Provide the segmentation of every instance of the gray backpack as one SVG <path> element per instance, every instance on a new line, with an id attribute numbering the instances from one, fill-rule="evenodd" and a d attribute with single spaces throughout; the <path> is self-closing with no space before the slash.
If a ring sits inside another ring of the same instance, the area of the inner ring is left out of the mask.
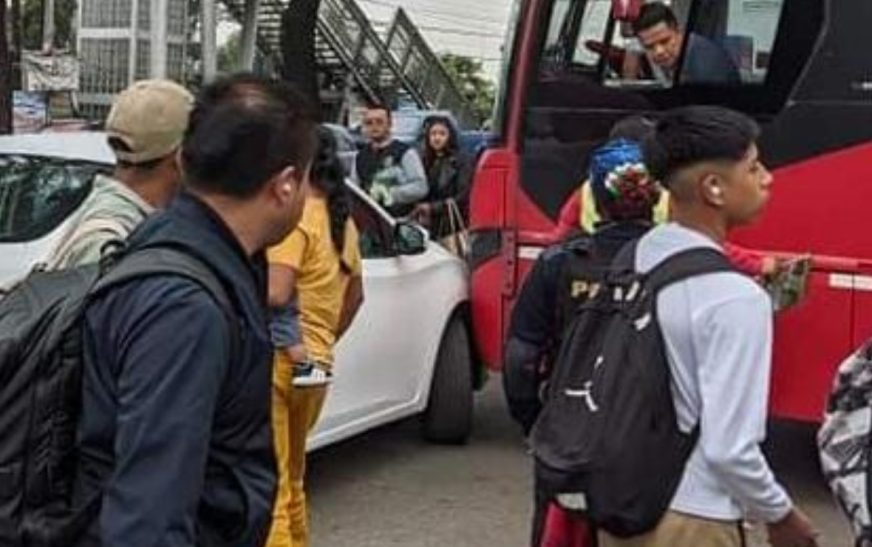
<path id="1" fill-rule="evenodd" d="M 818 442 L 823 473 L 839 505 L 850 521 L 856 538 L 856 547 L 872 547 L 872 518 L 870 514 L 870 451 L 872 447 L 872 369 L 872 340 L 841 364 L 829 399 L 823 425 L 818 434 Z"/>

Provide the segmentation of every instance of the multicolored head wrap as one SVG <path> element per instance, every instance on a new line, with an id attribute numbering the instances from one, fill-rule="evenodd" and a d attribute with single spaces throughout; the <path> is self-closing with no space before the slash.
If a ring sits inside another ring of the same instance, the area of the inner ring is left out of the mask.
<path id="1" fill-rule="evenodd" d="M 616 139 L 595 150 L 592 155 L 589 179 L 592 191 L 600 212 L 611 220 L 645 220 L 651 218 L 653 208 L 659 200 L 661 191 L 658 183 L 653 180 L 644 164 L 641 148 L 637 143 L 623 139 Z"/>

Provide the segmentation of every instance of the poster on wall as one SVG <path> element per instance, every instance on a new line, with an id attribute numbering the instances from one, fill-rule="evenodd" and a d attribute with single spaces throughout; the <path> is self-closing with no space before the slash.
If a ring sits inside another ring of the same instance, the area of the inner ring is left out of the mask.
<path id="1" fill-rule="evenodd" d="M 76 91 L 79 87 L 79 77 L 80 69 L 78 59 L 71 55 L 46 55 L 36 52 L 23 52 L 22 61 L 23 89 L 30 92 L 49 91 Z"/>
<path id="2" fill-rule="evenodd" d="M 13 96 L 13 113 L 14 133 L 35 133 L 40 131 L 45 127 L 48 122 L 47 104 L 43 93 L 20 91 L 14 91 Z"/>

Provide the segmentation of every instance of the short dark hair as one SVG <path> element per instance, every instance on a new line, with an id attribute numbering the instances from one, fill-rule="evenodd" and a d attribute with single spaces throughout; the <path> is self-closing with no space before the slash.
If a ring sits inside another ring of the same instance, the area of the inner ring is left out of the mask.
<path id="1" fill-rule="evenodd" d="M 392 119 L 392 112 L 390 108 L 386 104 L 380 103 L 369 103 L 366 108 L 367 111 L 384 111 L 386 114 L 389 120 Z"/>
<path id="2" fill-rule="evenodd" d="M 205 87 L 196 100 L 182 147 L 182 154 L 186 184 L 195 189 L 240 198 L 250 197 L 258 192 L 264 184 L 284 168 L 292 166 L 302 170 L 310 167 L 316 146 L 316 123 L 312 108 L 305 96 L 288 84 L 277 80 L 270 80 L 250 74 L 239 74 L 222 79 Z"/>
<path id="3" fill-rule="evenodd" d="M 668 6 L 660 2 L 654 2 L 652 3 L 646 3 L 642 6 L 637 19 L 632 23 L 632 27 L 634 34 L 638 34 L 659 24 L 664 23 L 671 28 L 678 28 L 679 24 L 678 20 L 673 10 Z"/>
<path id="4" fill-rule="evenodd" d="M 668 187 L 677 173 L 684 169 L 703 162 L 714 161 L 738 162 L 744 158 L 759 136 L 760 130 L 756 122 L 744 114 L 723 107 L 709 106 L 688 106 L 669 111 L 658 121 L 655 130 L 643 143 L 643 153 L 646 166 L 655 179 Z"/>
<path id="5" fill-rule="evenodd" d="M 609 134 L 609 140 L 624 139 L 636 142 L 641 144 L 654 130 L 656 126 L 656 119 L 653 115 L 643 114 L 635 114 L 623 118 L 614 124 Z"/>

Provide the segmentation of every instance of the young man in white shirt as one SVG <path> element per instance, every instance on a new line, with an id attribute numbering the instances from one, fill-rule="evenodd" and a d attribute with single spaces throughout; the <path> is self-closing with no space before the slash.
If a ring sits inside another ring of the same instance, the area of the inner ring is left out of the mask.
<path id="1" fill-rule="evenodd" d="M 772 308 L 768 296 L 751 278 L 736 272 L 702 275 L 666 287 L 658 296 L 658 316 L 671 369 L 675 404 L 680 428 L 687 432 L 699 423 L 700 435 L 668 512 L 654 531 L 634 538 L 620 539 L 603 534 L 600 547 L 741 547 L 744 543 L 741 521 L 747 517 L 767 524 L 770 543 L 775 547 L 816 547 L 816 534 L 808 518 L 794 506 L 785 490 L 777 483 L 759 446 L 765 438 L 772 343 Z M 755 221 L 768 199 L 773 178 L 760 161 L 756 141 L 760 130 L 752 120 L 738 113 L 717 107 L 686 107 L 665 114 L 645 144 L 645 162 L 653 176 L 662 182 L 671 193 L 671 223 L 657 227 L 643 237 L 637 246 L 636 267 L 639 272 L 649 271 L 665 260 L 687 249 L 702 247 L 721 249 L 730 229 Z"/>

